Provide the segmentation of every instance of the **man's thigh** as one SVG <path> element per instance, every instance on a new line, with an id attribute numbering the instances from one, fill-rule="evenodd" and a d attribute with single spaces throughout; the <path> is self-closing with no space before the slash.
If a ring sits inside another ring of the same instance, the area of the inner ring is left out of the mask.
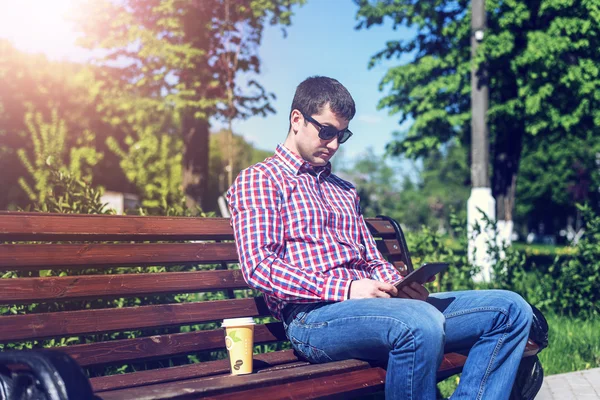
<path id="1" fill-rule="evenodd" d="M 446 351 L 453 351 L 470 348 L 474 344 L 485 334 L 494 330 L 501 324 L 513 324 L 515 318 L 525 317 L 527 313 L 531 314 L 531 307 L 517 293 L 501 290 L 473 290 L 465 291 L 438 293 L 431 294 L 427 302 L 435 307 L 444 315 L 446 322 L 445 330 L 446 336 Z"/>
<path id="2" fill-rule="evenodd" d="M 385 361 L 394 347 L 420 345 L 408 342 L 415 341 L 422 342 L 437 334 L 443 344 L 444 317 L 436 308 L 423 301 L 403 299 L 359 299 L 321 305 L 306 313 L 300 312 L 289 326 L 287 331 L 294 348 L 312 362 L 324 362 L 352 358 Z"/>

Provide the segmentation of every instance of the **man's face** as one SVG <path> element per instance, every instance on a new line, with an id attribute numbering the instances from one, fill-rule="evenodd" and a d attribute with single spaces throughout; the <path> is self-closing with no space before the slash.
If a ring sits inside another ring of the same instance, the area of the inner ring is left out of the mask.
<path id="1" fill-rule="evenodd" d="M 319 127 L 312 123 L 306 120 L 298 110 L 293 110 L 291 117 L 292 133 L 291 137 L 286 142 L 286 147 L 299 155 L 313 166 L 322 166 L 327 164 L 338 149 L 339 145 L 337 136 L 330 140 L 322 140 L 318 135 L 319 131 Z M 346 129 L 349 125 L 349 121 L 339 117 L 331 111 L 329 105 L 325 105 L 321 113 L 310 116 L 323 126 L 329 125 L 334 127 L 338 130 Z"/>

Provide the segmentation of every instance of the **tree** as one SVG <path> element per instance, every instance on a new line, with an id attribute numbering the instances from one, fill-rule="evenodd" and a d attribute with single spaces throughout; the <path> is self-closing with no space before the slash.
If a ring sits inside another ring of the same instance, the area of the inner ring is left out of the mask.
<path id="1" fill-rule="evenodd" d="M 79 136 L 76 145 L 69 149 L 66 147 L 67 129 L 64 120 L 59 119 L 57 111 L 53 111 L 51 122 L 44 121 L 41 113 L 26 113 L 25 119 L 33 147 L 33 152 L 29 156 L 25 148 L 20 148 L 17 153 L 21 161 L 29 173 L 34 183 L 33 188 L 26 179 L 20 176 L 19 183 L 32 201 L 41 204 L 45 203 L 48 196 L 52 195 L 53 187 L 51 183 L 53 174 L 58 173 L 68 174 L 73 180 L 91 181 L 91 168 L 101 160 L 103 155 L 93 147 L 94 135 L 91 131 L 85 131 Z M 64 161 L 68 159 L 68 163 Z"/>
<path id="2" fill-rule="evenodd" d="M 210 176 L 207 196 L 210 204 L 214 205 L 214 209 L 210 208 L 206 211 L 216 211 L 217 198 L 223 195 L 229 186 L 228 180 L 229 176 L 237 176 L 241 170 L 251 165 L 262 161 L 273 154 L 272 151 L 267 151 L 258 149 L 248 142 L 240 135 L 235 134 L 227 129 L 223 129 L 210 135 Z M 230 160 L 234 161 L 230 165 Z"/>
<path id="3" fill-rule="evenodd" d="M 120 165 L 126 177 L 136 188 L 141 200 L 141 206 L 147 209 L 151 212 L 160 209 L 165 210 L 170 205 L 179 204 L 183 196 L 181 166 L 182 168 L 182 142 L 180 138 L 154 130 L 157 126 L 149 125 L 144 129 L 140 129 L 135 136 L 127 136 L 125 140 L 125 150 L 121 147 L 120 143 L 113 137 L 108 138 L 107 143 L 110 150 L 117 155 L 120 160 Z"/>
<path id="4" fill-rule="evenodd" d="M 399 221 L 401 225 L 412 230 L 418 230 L 424 225 L 442 232 L 451 232 L 450 225 L 451 213 L 458 214 L 459 218 L 466 219 L 466 202 L 469 195 L 468 178 L 467 150 L 453 141 L 439 150 L 432 150 L 412 170 L 410 176 L 405 170 L 405 165 L 393 163 L 388 159 L 381 160 L 369 149 L 353 163 L 342 167 L 340 175 L 355 184 L 361 199 L 361 207 L 366 216 L 387 215 Z"/>
<path id="5" fill-rule="evenodd" d="M 555 232 L 566 227 L 578 231 L 583 225 L 579 208 L 575 205 L 589 203 L 590 209 L 598 213 L 600 209 L 600 171 L 598 162 L 600 153 L 600 141 L 590 137 L 583 140 L 573 140 L 567 138 L 554 142 L 545 141 L 532 150 L 526 149 L 521 163 L 519 176 L 520 184 L 517 190 L 517 203 L 515 216 L 521 226 L 528 229 L 523 231 L 524 235 L 531 230 L 538 230 L 541 223 L 545 228 L 545 232 Z"/>
<path id="6" fill-rule="evenodd" d="M 372 148 L 366 148 L 368 149 L 349 165 L 340 166 L 339 170 L 339 174 L 342 178 L 350 181 L 356 186 L 360 199 L 360 203 L 363 214 L 372 217 L 381 214 L 387 215 L 394 218 L 398 217 L 398 209 L 397 205 L 400 192 L 402 188 L 402 175 L 400 170 L 395 166 L 390 165 L 389 160 L 382 160 L 374 154 Z M 344 154 L 338 154 L 335 162 L 339 162 L 339 157 Z M 400 219 L 401 224 L 405 224 L 405 220 Z"/>
<path id="7" fill-rule="evenodd" d="M 104 141 L 103 135 L 111 135 L 111 127 L 101 121 L 96 110 L 98 99 L 101 92 L 99 84 L 95 77 L 95 70 L 76 63 L 49 61 L 44 55 L 34 55 L 19 51 L 7 41 L 0 39 L 0 168 L 3 172 L 0 176 L 0 187 L 6 188 L 0 194 L 0 208 L 24 206 L 30 201 L 30 197 L 18 183 L 19 178 L 31 175 L 17 155 L 19 148 L 26 152 L 33 165 L 37 156 L 34 152 L 34 142 L 32 138 L 32 127 L 50 126 L 52 121 L 60 121 L 65 130 L 64 142 L 60 142 L 60 146 L 64 146 L 64 160 L 55 160 L 55 164 L 68 165 L 68 150 L 81 145 L 81 140 L 85 137 L 91 138 L 84 146 L 97 148 L 99 153 L 104 153 L 102 146 L 97 146 Z M 106 165 L 106 158 L 101 162 L 93 169 L 95 178 L 101 163 L 101 171 L 113 181 L 117 172 Z M 82 136 L 82 132 L 95 132 L 95 139 L 87 134 Z"/>
<path id="8" fill-rule="evenodd" d="M 90 48 L 103 48 L 107 54 L 98 62 L 106 66 L 119 66 L 120 101 L 122 109 L 146 111 L 146 115 L 168 112 L 177 113 L 179 137 L 183 139 L 182 180 L 188 207 L 193 208 L 199 204 L 206 206 L 203 196 L 207 189 L 209 165 L 209 117 L 241 118 L 273 111 L 269 103 L 270 94 L 251 76 L 261 70 L 257 51 L 266 23 L 289 25 L 292 5 L 302 4 L 305 0 L 127 0 L 118 2 L 104 1 L 87 1 L 82 7 L 79 24 L 85 35 L 83 44 Z M 247 85 L 232 87 L 232 76 L 247 78 Z M 233 95 L 233 101 L 227 102 L 228 95 Z M 136 123 L 143 125 L 143 120 Z"/>
<path id="9" fill-rule="evenodd" d="M 486 5 L 488 26 L 476 62 L 485 64 L 489 75 L 490 105 L 488 116 L 491 149 L 492 191 L 497 203 L 497 219 L 509 221 L 513 220 L 518 171 L 523 149 L 532 150 L 545 143 L 563 139 L 574 141 L 600 135 L 600 70 L 597 65 L 600 54 L 600 2 L 596 0 L 487 0 Z M 381 60 L 408 54 L 415 56 L 411 62 L 389 69 L 379 85 L 381 89 L 388 88 L 389 92 L 380 102 L 379 107 L 400 115 L 400 123 L 413 118 L 414 124 L 397 140 L 387 145 L 391 153 L 417 158 L 456 137 L 463 146 L 470 146 L 470 0 L 406 0 L 401 2 L 390 0 L 354 0 L 359 5 L 357 29 L 382 24 L 385 18 L 392 19 L 394 28 L 405 25 L 416 28 L 416 35 L 408 40 L 390 40 L 382 51 L 374 55 L 370 62 L 371 66 Z"/>

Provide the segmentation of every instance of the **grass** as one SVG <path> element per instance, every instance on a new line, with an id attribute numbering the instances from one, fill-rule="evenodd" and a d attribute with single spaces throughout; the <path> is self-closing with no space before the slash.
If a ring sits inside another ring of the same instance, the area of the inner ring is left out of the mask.
<path id="1" fill-rule="evenodd" d="M 544 255 L 548 256 L 565 255 L 572 255 L 577 253 L 577 247 L 558 245 L 534 244 L 529 244 L 521 242 L 513 242 L 512 246 L 516 249 L 523 252 L 528 256 L 535 255 Z"/>
<path id="2" fill-rule="evenodd" d="M 545 375 L 550 375 L 594 368 L 600 367 L 600 333 L 600 317 L 593 320 L 585 320 L 570 318 L 565 316 L 547 315 L 550 330 L 549 335 L 549 344 L 548 348 L 542 351 L 539 356 L 544 369 Z"/>
<path id="3" fill-rule="evenodd" d="M 600 367 L 600 335 L 596 334 L 600 331 L 600 317 L 593 320 L 583 320 L 565 316 L 551 315 L 546 315 L 549 326 L 549 346 L 539 354 L 545 376 Z M 438 388 L 444 397 L 449 397 L 458 385 L 459 377 L 453 376 L 438 384 Z"/>

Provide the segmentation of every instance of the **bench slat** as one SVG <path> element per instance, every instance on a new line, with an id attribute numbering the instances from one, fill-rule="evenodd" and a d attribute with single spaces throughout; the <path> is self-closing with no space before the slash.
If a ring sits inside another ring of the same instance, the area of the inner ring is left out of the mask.
<path id="1" fill-rule="evenodd" d="M 220 320 L 224 318 L 271 316 L 262 297 L 230 300 L 205 301 L 193 303 L 185 303 L 119 308 L 114 308 L 46 313 L 6 316 L 2 317 L 2 328 L 0 332 L 0 342 L 8 342 L 18 340 L 40 339 L 135 330 L 140 329 L 167 327 L 179 325 L 187 325 Z"/>
<path id="2" fill-rule="evenodd" d="M 402 261 L 393 261 L 392 263 L 395 268 L 399 271 L 401 275 L 405 276 L 408 274 L 408 270 L 405 263 Z"/>
<path id="3" fill-rule="evenodd" d="M 197 331 L 192 332 L 160 335 L 130 339 L 117 340 L 52 348 L 48 350 L 56 350 L 64 352 L 74 358 L 80 365 L 85 367 L 120 362 L 129 362 L 161 358 L 190 353 L 216 350 L 225 348 L 224 329 L 215 330 Z M 269 323 L 255 326 L 255 344 L 261 344 L 287 340 L 282 323 Z"/>
<path id="4" fill-rule="evenodd" d="M 77 267 L 93 268 L 100 267 L 135 265 L 143 266 L 148 265 L 197 264 L 228 262 L 238 262 L 237 252 L 235 244 L 231 243 L 163 243 L 141 244 L 6 244 L 0 245 L 0 269 L 11 270 L 44 269 L 55 269 Z"/>
<path id="5" fill-rule="evenodd" d="M 221 243 L 165 243 L 135 244 L 0 244 L 0 269 L 11 270 L 18 270 L 80 268 L 91 268 L 134 265 L 138 266 L 184 264 L 200 264 L 238 262 L 237 248 L 233 242 Z M 379 250 L 385 257 L 400 258 L 402 253 L 396 240 L 381 240 L 376 242 Z"/>
<path id="6" fill-rule="evenodd" d="M 380 252 L 385 256 L 390 256 L 395 257 L 393 256 L 399 257 L 402 253 L 400 247 L 397 240 L 385 239 L 387 240 L 381 240 L 377 241 L 377 246 Z"/>
<path id="7" fill-rule="evenodd" d="M 375 237 L 390 238 L 395 238 L 395 233 L 394 229 L 391 224 L 387 221 L 377 218 L 366 218 L 365 221 L 370 231 Z"/>
<path id="8" fill-rule="evenodd" d="M 195 364 L 124 374 L 93 378 L 90 380 L 95 391 L 105 391 L 137 386 L 181 380 L 228 373 L 230 369 L 228 360 L 218 360 Z M 291 366 L 300 360 L 292 349 L 277 352 L 254 355 L 254 366 L 255 372 L 272 366 L 283 365 L 283 367 Z M 458 353 L 446 353 L 443 358 L 437 374 L 438 380 L 456 373 L 460 371 L 466 360 L 466 356 Z M 536 354 L 540 348 L 529 339 L 525 350 L 524 357 Z"/>
<path id="9" fill-rule="evenodd" d="M 247 390 L 211 395 L 211 399 L 217 400 L 240 399 L 248 400 L 281 399 L 289 399 L 292 392 L 295 399 L 336 399 L 348 399 L 384 391 L 386 375 L 385 369 L 378 367 L 376 368 L 363 369 L 309 378 L 308 380 L 297 380 L 286 383 L 276 382 L 270 386 L 256 387 Z"/>
<path id="10" fill-rule="evenodd" d="M 74 276 L 33 278 L 0 279 L 0 304 L 16 304 L 51 301 L 55 302 L 68 300 L 109 298 L 197 292 L 216 290 L 235 289 L 248 289 L 247 285 L 243 278 L 241 270 L 212 270 L 195 272 L 172 272 L 158 273 Z"/>
<path id="11" fill-rule="evenodd" d="M 219 360 L 209 361 L 199 363 L 131 373 L 91 378 L 90 381 L 92 385 L 94 392 L 98 392 L 159 383 L 210 376 L 229 373 L 230 367 L 228 358 Z M 273 352 L 254 355 L 253 359 L 254 371 L 269 369 L 276 366 L 283 365 L 285 366 L 297 364 L 300 360 L 293 350 L 282 350 Z M 302 362 L 304 365 L 308 362 Z"/>
<path id="12" fill-rule="evenodd" d="M 221 218 L 165 217 L 100 215 L 35 213 L 0 212 L 2 223 L 0 227 L 0 241 L 26 241 L 30 240 L 45 241 L 66 241 L 70 240 L 83 241 L 142 241 L 165 240 L 233 240 L 233 232 L 228 219 Z"/>
<path id="13" fill-rule="evenodd" d="M 356 360 L 346 360 L 329 363 L 309 365 L 261 374 L 261 373 L 232 377 L 227 375 L 181 381 L 135 388 L 100 393 L 99 395 L 103 400 L 134 399 L 142 400 L 176 398 L 197 398 L 207 396 L 213 396 L 229 389 L 242 390 L 289 382 L 326 377 L 331 381 L 335 379 L 336 374 L 345 373 L 359 370 L 363 372 L 371 367 L 367 362 Z M 384 377 L 386 371 L 382 370 Z"/>
<path id="14" fill-rule="evenodd" d="M 67 241 L 71 240 L 82 241 L 148 241 L 171 240 L 232 240 L 234 235 L 228 219 L 224 218 L 167 217 L 149 216 L 128 216 L 76 214 L 34 213 L 0 211 L 2 222 L 0 226 L 0 241 Z M 366 222 L 371 232 L 377 236 L 391 238 L 396 234 L 389 222 L 376 218 L 367 218 Z"/>

